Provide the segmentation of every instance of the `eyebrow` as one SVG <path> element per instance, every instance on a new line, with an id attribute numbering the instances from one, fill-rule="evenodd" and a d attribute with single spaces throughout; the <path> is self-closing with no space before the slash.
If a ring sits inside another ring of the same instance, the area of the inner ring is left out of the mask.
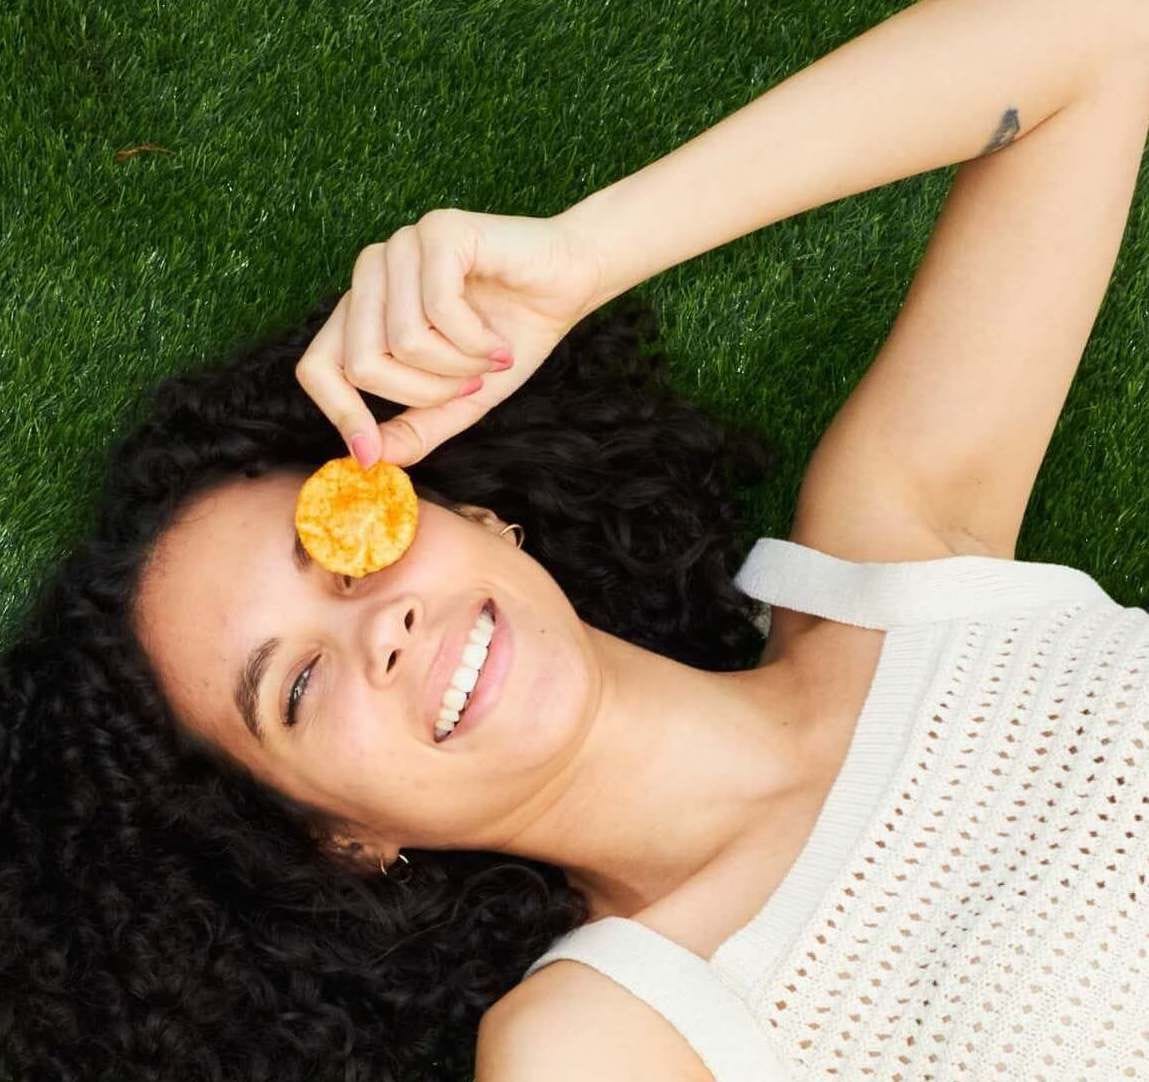
<path id="1" fill-rule="evenodd" d="M 260 644 L 252 650 L 241 670 L 234 689 L 234 701 L 248 730 L 259 743 L 264 743 L 258 708 L 261 686 L 277 650 L 281 644 L 281 639 L 273 637 Z M 297 532 L 293 532 L 293 562 L 300 573 L 305 573 L 312 562 L 311 558 L 304 548 Z"/>

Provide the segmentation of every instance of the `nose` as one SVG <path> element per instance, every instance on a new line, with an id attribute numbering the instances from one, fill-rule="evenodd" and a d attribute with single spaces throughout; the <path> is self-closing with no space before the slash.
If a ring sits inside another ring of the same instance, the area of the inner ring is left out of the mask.
<path id="1" fill-rule="evenodd" d="M 391 673 L 404 651 L 409 649 L 413 640 L 411 632 L 419 625 L 421 618 L 420 606 L 416 601 L 407 600 L 385 605 L 376 614 L 372 624 L 368 649 L 372 681 L 381 680 Z"/>

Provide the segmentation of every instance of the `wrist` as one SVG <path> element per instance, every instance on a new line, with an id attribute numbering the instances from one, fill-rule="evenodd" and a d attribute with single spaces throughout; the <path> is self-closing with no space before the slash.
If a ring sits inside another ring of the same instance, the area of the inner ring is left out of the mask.
<path id="1" fill-rule="evenodd" d="M 641 282 L 643 277 L 634 278 L 617 251 L 617 245 L 622 232 L 614 215 L 612 186 L 593 193 L 554 217 L 553 222 L 563 230 L 573 251 L 592 268 L 594 287 L 590 298 L 582 314 L 584 316 Z"/>

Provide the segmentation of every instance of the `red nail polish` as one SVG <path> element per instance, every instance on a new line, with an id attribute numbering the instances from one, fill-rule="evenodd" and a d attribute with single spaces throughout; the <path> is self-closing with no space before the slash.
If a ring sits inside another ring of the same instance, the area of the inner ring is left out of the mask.
<path id="1" fill-rule="evenodd" d="M 456 397 L 462 397 L 476 392 L 482 387 L 483 383 L 482 377 L 475 376 L 466 381 L 460 388 Z"/>
<path id="2" fill-rule="evenodd" d="M 371 462 L 371 454 L 368 439 L 363 433 L 358 433 L 350 438 L 350 444 L 353 455 L 363 469 L 368 469 Z"/>

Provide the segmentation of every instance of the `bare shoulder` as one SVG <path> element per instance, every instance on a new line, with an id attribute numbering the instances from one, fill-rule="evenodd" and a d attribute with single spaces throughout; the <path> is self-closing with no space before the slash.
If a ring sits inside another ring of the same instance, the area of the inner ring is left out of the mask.
<path id="1" fill-rule="evenodd" d="M 533 1082 L 544 1077 L 550 1082 L 583 1082 L 591 1078 L 605 1082 L 645 1082 L 652 1078 L 673 1082 L 713 1082 L 713 1077 L 688 1042 L 662 1015 L 605 975 L 580 962 L 563 959 L 543 967 L 505 995 L 486 1012 L 479 1027 L 475 1082 Z"/>

